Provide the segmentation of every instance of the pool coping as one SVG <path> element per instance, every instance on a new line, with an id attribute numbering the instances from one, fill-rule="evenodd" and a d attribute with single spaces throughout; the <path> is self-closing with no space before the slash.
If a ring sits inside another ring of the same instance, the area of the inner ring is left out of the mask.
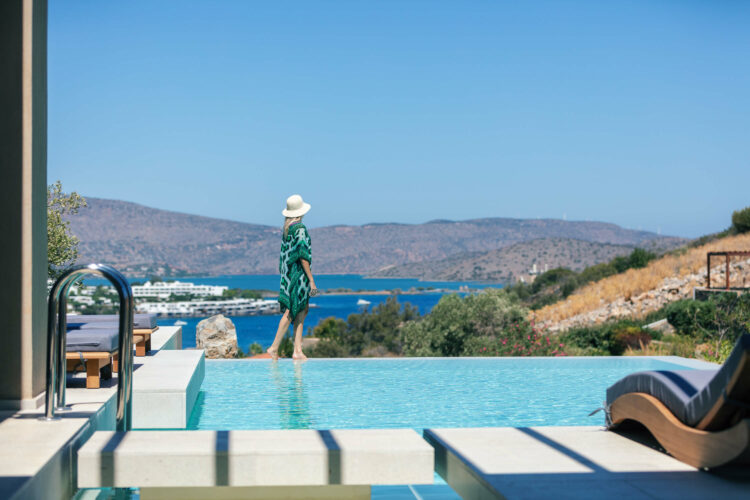
<path id="1" fill-rule="evenodd" d="M 658 356 L 533 356 L 467 356 L 445 357 L 352 357 L 330 358 L 308 358 L 305 362 L 355 361 L 396 361 L 413 360 L 426 361 L 449 360 L 571 360 L 593 359 L 597 360 L 610 359 L 648 359 L 662 361 L 682 366 L 688 369 L 718 369 L 721 365 L 716 363 L 695 359 L 676 356 L 666 356 L 660 355 Z M 206 362 L 270 362 L 270 358 L 249 358 L 222 358 L 206 359 Z M 297 361 L 289 358 L 281 358 L 278 360 L 284 362 Z"/>

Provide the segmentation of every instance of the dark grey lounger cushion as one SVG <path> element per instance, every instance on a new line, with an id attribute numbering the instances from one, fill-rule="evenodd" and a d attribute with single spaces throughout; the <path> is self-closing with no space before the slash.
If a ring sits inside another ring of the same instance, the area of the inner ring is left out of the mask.
<path id="1" fill-rule="evenodd" d="M 719 370 L 691 370 L 662 371 L 647 371 L 634 373 L 623 378 L 607 389 L 607 404 L 610 404 L 620 396 L 624 394 L 637 392 L 652 395 L 662 402 L 677 418 L 688 425 L 695 418 L 688 414 L 687 405 L 693 397 L 706 387 Z"/>
<path id="2" fill-rule="evenodd" d="M 118 328 L 108 329 L 76 330 L 67 332 L 66 351 L 71 352 L 112 352 L 117 350 L 118 346 Z"/>
<path id="3" fill-rule="evenodd" d="M 67 321 L 68 329 L 81 329 L 93 327 L 99 328 L 102 326 L 92 326 L 96 324 L 106 323 L 110 326 L 118 327 L 118 315 L 67 315 Z M 152 329 L 156 327 L 156 315 L 152 314 L 134 314 L 134 329 Z M 93 325 L 88 327 L 82 325 Z"/>
<path id="4" fill-rule="evenodd" d="M 627 393 L 640 392 L 649 394 L 660 400 L 682 422 L 692 427 L 696 426 L 716 403 L 741 363 L 744 357 L 750 355 L 750 334 L 744 334 L 739 339 L 727 360 L 721 368 L 714 370 L 684 370 L 639 372 L 626 376 L 607 389 L 607 404 L 610 404 L 620 396 Z M 742 376 L 750 376 L 749 372 Z"/>
<path id="5" fill-rule="evenodd" d="M 750 371 L 747 360 L 750 355 L 750 334 L 744 334 L 738 340 L 730 355 L 710 383 L 691 399 L 688 405 L 688 413 L 695 416 L 694 421 L 696 425 L 710 410 L 724 393 L 732 378 L 738 375 L 745 380 L 750 376 Z M 738 393 L 738 388 L 747 387 L 748 383 L 736 383 L 732 388 L 733 394 L 727 394 L 730 398 L 738 401 L 742 404 L 750 404 L 750 394 L 746 393 L 742 394 Z M 723 418 L 712 418 L 712 423 L 705 428 L 709 430 L 715 430 L 718 422 Z M 730 403 L 723 403 L 731 406 L 735 412 L 738 408 Z M 743 369 L 743 373 L 737 374 L 737 369 Z"/>

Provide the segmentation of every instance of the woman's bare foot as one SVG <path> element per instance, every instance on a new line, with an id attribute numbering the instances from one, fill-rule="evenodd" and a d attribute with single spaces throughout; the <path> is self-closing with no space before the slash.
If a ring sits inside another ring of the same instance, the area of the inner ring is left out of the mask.
<path id="1" fill-rule="evenodd" d="M 304 361 L 308 359 L 307 357 L 301 350 L 297 351 L 295 350 L 292 357 L 294 361 Z"/>
<path id="2" fill-rule="evenodd" d="M 277 361 L 279 358 L 277 349 L 275 349 L 271 347 L 269 347 L 266 352 L 270 355 L 273 361 Z"/>

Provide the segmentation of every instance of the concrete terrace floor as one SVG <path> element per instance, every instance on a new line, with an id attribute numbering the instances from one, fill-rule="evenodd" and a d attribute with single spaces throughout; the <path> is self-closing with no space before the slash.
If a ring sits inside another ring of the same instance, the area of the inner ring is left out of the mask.
<path id="1" fill-rule="evenodd" d="M 474 428 L 425 430 L 425 437 L 436 449 L 436 469 L 463 498 L 479 499 L 492 498 L 523 499 L 587 499 L 610 498 L 647 499 L 750 499 L 750 471 L 747 466 L 730 468 L 709 472 L 698 470 L 675 459 L 658 449 L 658 445 L 648 433 L 639 429 L 625 433 L 610 432 L 601 427 L 578 426 L 572 427 L 548 427 L 527 428 Z"/>

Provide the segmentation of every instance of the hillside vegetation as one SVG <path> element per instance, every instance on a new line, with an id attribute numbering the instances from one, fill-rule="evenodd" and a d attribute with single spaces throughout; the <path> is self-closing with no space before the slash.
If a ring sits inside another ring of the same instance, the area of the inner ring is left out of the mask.
<path id="1" fill-rule="evenodd" d="M 646 267 L 639 269 L 632 269 L 589 284 L 569 296 L 563 301 L 542 308 L 533 314 L 537 321 L 548 323 L 558 323 L 571 318 L 593 312 L 607 304 L 620 300 L 630 302 L 642 296 L 662 289 L 667 281 L 673 280 L 672 289 L 677 291 L 675 299 L 679 298 L 695 286 L 705 286 L 706 272 L 706 253 L 712 251 L 746 250 L 750 248 L 750 234 L 740 234 L 719 239 L 697 247 L 679 249 L 651 262 Z M 712 272 L 716 279 L 715 286 L 723 276 L 723 262 L 717 261 L 711 264 L 716 267 Z M 748 286 L 746 273 L 740 273 L 740 280 L 745 280 L 735 285 Z M 649 312 L 649 308 L 644 308 L 639 311 L 640 316 Z M 656 310 L 662 304 L 658 304 L 650 310 Z M 742 263 L 735 263 L 735 268 Z"/>
<path id="2" fill-rule="evenodd" d="M 517 297 L 526 305 L 533 310 L 555 303 L 570 296 L 574 291 L 590 283 L 631 269 L 644 267 L 651 261 L 657 258 L 657 254 L 637 247 L 627 255 L 620 255 L 607 262 L 602 262 L 578 271 L 563 267 L 554 268 L 539 275 L 529 284 L 520 282 L 505 288 L 507 292 Z"/>
<path id="3" fill-rule="evenodd" d="M 619 245 L 579 240 L 568 238 L 545 238 L 512 244 L 502 248 L 484 252 L 462 253 L 443 259 L 404 264 L 380 270 L 370 275 L 372 277 L 406 277 L 440 281 L 482 281 L 512 283 L 520 280 L 529 281 L 535 277 L 530 274 L 531 266 L 536 266 L 538 272 L 558 268 L 564 268 L 574 271 L 580 271 L 593 265 L 610 261 L 615 257 L 627 255 L 634 250 L 635 245 Z M 653 252 L 660 252 L 674 248 L 686 242 L 678 238 L 658 239 L 644 242 L 643 246 Z"/>

